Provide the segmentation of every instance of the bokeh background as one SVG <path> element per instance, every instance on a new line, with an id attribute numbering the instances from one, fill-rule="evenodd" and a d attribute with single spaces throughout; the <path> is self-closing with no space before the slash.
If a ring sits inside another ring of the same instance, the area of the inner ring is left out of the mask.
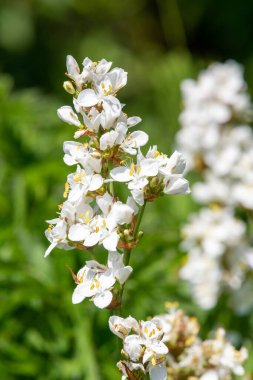
<path id="1" fill-rule="evenodd" d="M 44 236 L 45 220 L 54 218 L 58 203 L 62 202 L 63 185 L 69 169 L 62 161 L 62 142 L 73 138 L 73 128 L 58 120 L 55 110 L 61 105 L 70 104 L 72 98 L 62 90 L 66 55 L 71 54 L 80 62 L 87 56 L 94 60 L 105 58 L 129 72 L 128 86 L 120 92 L 120 100 L 125 103 L 128 115 L 139 115 L 143 118 L 142 128 L 149 133 L 151 144 L 158 144 L 161 150 L 171 154 L 174 144 L 174 136 L 179 127 L 178 118 L 181 108 L 180 83 L 184 78 L 193 77 L 210 62 L 232 58 L 245 65 L 245 75 L 251 91 L 253 87 L 253 2 L 232 0 L 123 0 L 26 0 L 1 0 L 0 8 L 0 222 L 0 378 L 4 380 L 68 380 L 115 380 L 121 378 L 115 366 L 119 350 L 116 337 L 110 333 L 107 323 L 109 315 L 107 310 L 97 311 L 89 301 L 72 306 L 71 295 L 75 285 L 65 265 L 69 264 L 75 271 L 88 259 L 87 253 L 55 250 L 48 259 L 42 258 L 48 243 Z M 148 206 L 142 226 L 145 236 L 131 257 L 134 272 L 126 287 L 123 313 L 142 318 L 162 312 L 166 300 L 179 301 L 185 311 L 198 317 L 201 323 L 203 336 L 218 325 L 224 326 L 238 344 L 243 343 L 252 351 L 253 316 L 234 316 L 224 296 L 214 310 L 205 313 L 192 303 L 188 286 L 178 279 L 178 271 L 185 257 L 179 249 L 180 229 L 190 211 L 198 209 L 190 197 L 171 197 L 163 198 Z M 249 371 L 253 367 L 252 358 L 248 362 Z M 102 249 L 97 255 L 103 255 Z"/>

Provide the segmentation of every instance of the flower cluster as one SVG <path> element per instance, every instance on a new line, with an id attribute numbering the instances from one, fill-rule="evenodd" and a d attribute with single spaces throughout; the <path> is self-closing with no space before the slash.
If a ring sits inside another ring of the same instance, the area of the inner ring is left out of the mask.
<path id="1" fill-rule="evenodd" d="M 231 296 L 236 310 L 240 312 L 247 312 L 253 305 L 246 296 L 250 274 L 252 270 L 252 255 L 245 220 L 253 209 L 253 133 L 251 127 L 246 123 L 252 120 L 253 110 L 241 67 L 235 62 L 229 61 L 223 64 L 214 64 L 200 74 L 196 81 L 190 80 L 183 81 L 182 88 L 184 109 L 180 117 L 182 128 L 177 135 L 178 145 L 187 158 L 188 169 L 197 171 L 202 177 L 202 182 L 198 182 L 193 185 L 193 196 L 198 203 L 208 205 L 212 209 L 204 209 L 191 217 L 189 222 L 183 229 L 183 237 L 185 241 L 182 246 L 189 252 L 188 261 L 181 271 L 182 277 L 191 283 L 195 300 L 204 308 L 212 308 L 216 303 L 219 295 L 224 289 L 231 290 Z"/>
<path id="2" fill-rule="evenodd" d="M 156 146 L 149 147 L 144 153 L 140 150 L 148 143 L 148 135 L 144 132 L 131 130 L 142 120 L 138 117 L 129 117 L 123 111 L 123 105 L 117 98 L 118 91 L 127 84 L 127 73 L 119 68 L 111 69 L 112 63 L 105 60 L 94 62 L 87 58 L 83 61 L 82 71 L 73 57 L 67 56 L 67 75 L 70 80 L 64 82 L 64 89 L 73 96 L 73 107 L 65 106 L 58 109 L 58 117 L 75 128 L 74 139 L 80 141 L 66 141 L 63 146 L 65 163 L 76 168 L 67 177 L 63 196 L 66 200 L 59 206 L 58 217 L 48 221 L 49 225 L 46 236 L 50 244 L 44 256 L 48 256 L 56 247 L 68 250 L 77 249 L 86 251 L 93 256 L 92 250 L 100 244 L 108 253 L 106 261 L 88 260 L 76 275 L 69 267 L 76 286 L 71 300 L 75 305 L 88 298 L 99 308 L 114 309 L 114 315 L 109 318 L 109 326 L 112 332 L 123 340 L 123 359 L 117 364 L 123 379 L 136 380 L 145 380 L 148 375 L 151 380 L 182 379 L 193 377 L 200 380 L 231 380 L 233 375 L 244 375 L 242 364 L 248 355 L 245 349 L 237 351 L 225 338 L 223 329 L 218 330 L 214 339 L 203 341 L 198 337 L 199 328 L 196 319 L 188 317 L 174 305 L 169 305 L 167 314 L 157 316 L 147 321 L 138 321 L 130 316 L 125 318 L 115 315 L 115 310 L 121 307 L 124 284 L 131 274 L 133 269 L 129 264 L 131 251 L 137 244 L 142 234 L 139 228 L 146 204 L 165 194 L 186 194 L 190 192 L 188 182 L 184 177 L 186 162 L 182 154 L 176 150 L 170 157 L 158 151 Z M 242 265 L 249 261 L 253 261 L 251 251 L 246 255 L 244 251 L 246 246 L 243 237 L 245 225 L 225 212 L 221 223 L 214 215 L 205 216 L 202 226 L 191 226 L 185 229 L 185 234 L 189 234 L 185 244 L 189 249 L 198 253 L 199 249 L 197 245 L 200 240 L 210 259 L 223 257 L 228 249 L 226 246 L 229 234 L 233 231 L 233 239 L 228 248 L 238 257 L 238 244 L 244 252 L 233 266 Z M 116 191 L 122 185 L 114 186 L 115 182 L 124 183 L 128 191 L 126 199 L 120 198 Z M 236 105 L 229 105 L 237 108 L 236 115 L 241 115 L 247 102 L 239 107 L 235 100 Z M 206 228 L 216 231 L 207 236 Z M 238 268 L 238 282 L 243 276 Z M 220 231 L 218 241 L 214 239 L 217 231 Z M 235 93 L 242 91 L 235 86 Z"/>
<path id="3" fill-rule="evenodd" d="M 196 319 L 185 315 L 182 310 L 178 309 L 175 305 L 168 303 L 168 313 L 157 316 L 148 321 L 137 321 L 130 316 L 124 319 L 119 317 L 111 316 L 109 322 L 109 326 L 112 332 L 123 340 L 123 346 L 122 355 L 126 358 L 117 363 L 122 375 L 122 379 L 144 379 L 146 374 L 149 374 L 151 380 L 182 379 L 191 378 L 202 380 L 228 380 L 232 379 L 234 375 L 244 376 L 244 370 L 242 365 L 247 358 L 247 352 L 245 348 L 241 348 L 238 352 L 226 339 L 224 330 L 220 328 L 216 331 L 214 339 L 202 340 L 198 337 L 199 327 Z"/>
<path id="4" fill-rule="evenodd" d="M 197 214 L 191 215 L 189 223 L 184 226 L 182 231 L 184 240 L 181 247 L 188 252 L 188 260 L 181 272 L 181 277 L 186 280 L 190 281 L 193 289 L 193 294 L 196 302 L 204 308 L 212 308 L 216 304 L 218 296 L 226 289 L 230 289 L 233 291 L 240 289 L 245 279 L 246 273 L 245 268 L 253 269 L 253 250 L 245 239 L 246 225 L 243 221 L 234 217 L 231 210 L 222 208 L 216 208 L 210 209 L 204 208 Z"/>
<path id="5" fill-rule="evenodd" d="M 121 68 L 111 69 L 112 62 L 104 60 L 93 62 L 88 57 L 84 59 L 81 70 L 74 58 L 67 56 L 67 75 L 70 80 L 64 82 L 64 89 L 73 96 L 73 107 L 67 106 L 60 107 L 57 112 L 60 119 L 75 127 L 74 138 L 80 141 L 66 141 L 63 145 L 65 163 L 69 166 L 75 166 L 74 172 L 68 175 L 63 195 L 65 200 L 59 207 L 58 217 L 48 221 L 49 225 L 45 236 L 51 242 L 44 256 L 48 256 L 55 247 L 69 250 L 74 248 L 90 251 L 98 245 L 102 245 L 109 252 L 107 266 L 94 261 L 87 261 L 83 268 L 73 277 L 77 285 L 73 295 L 73 302 L 78 303 L 88 297 L 92 299 L 95 305 L 101 308 L 119 308 L 122 288 L 133 269 L 128 264 L 131 249 L 135 247 L 141 235 L 138 230 L 143 209 L 146 203 L 164 194 L 189 194 L 188 181 L 184 178 L 185 160 L 180 152 L 175 151 L 170 157 L 158 151 L 156 146 L 150 147 L 144 155 L 140 148 L 147 144 L 148 136 L 144 131 L 131 131 L 141 120 L 138 116 L 129 117 L 123 111 L 123 105 L 117 98 L 118 91 L 127 84 L 127 73 Z M 125 201 L 119 199 L 114 190 L 114 182 L 126 183 L 130 194 Z"/>

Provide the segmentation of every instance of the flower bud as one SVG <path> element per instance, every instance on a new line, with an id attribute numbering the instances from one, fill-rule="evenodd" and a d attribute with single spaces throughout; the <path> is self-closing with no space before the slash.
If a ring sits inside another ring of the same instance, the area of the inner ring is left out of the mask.
<path id="1" fill-rule="evenodd" d="M 94 158 L 99 159 L 101 158 L 101 154 L 97 151 L 96 151 L 92 153 L 91 152 L 91 156 Z"/>
<path id="2" fill-rule="evenodd" d="M 67 93 L 68 92 L 69 94 L 73 94 L 75 93 L 75 89 L 73 85 L 70 81 L 64 81 L 63 86 L 63 87 Z"/>
<path id="3" fill-rule="evenodd" d="M 149 185 L 152 192 L 155 193 L 159 193 L 157 192 L 161 191 L 161 180 L 157 177 L 153 177 L 150 181 Z"/>
<path id="4" fill-rule="evenodd" d="M 125 239 L 128 240 L 130 237 L 131 236 L 130 233 L 129 229 L 126 229 L 123 231 Z"/>
<path id="5" fill-rule="evenodd" d="M 137 235 L 137 238 L 140 239 L 143 237 L 144 233 L 143 231 L 139 231 Z"/>

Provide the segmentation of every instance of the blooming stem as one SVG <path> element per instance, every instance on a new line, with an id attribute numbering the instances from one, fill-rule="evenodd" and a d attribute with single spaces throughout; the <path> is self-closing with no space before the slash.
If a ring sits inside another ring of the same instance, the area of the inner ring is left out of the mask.
<path id="1" fill-rule="evenodd" d="M 145 201 L 143 206 L 140 208 L 140 212 L 139 212 L 136 224 L 134 229 L 133 236 L 134 240 L 136 239 L 139 229 L 142 218 L 145 210 L 146 202 L 147 201 Z M 127 265 L 129 264 L 130 258 L 131 253 L 132 249 L 125 249 L 124 252 L 124 264 Z"/>
<path id="2" fill-rule="evenodd" d="M 139 212 L 136 224 L 134 230 L 133 235 L 134 239 L 136 239 L 139 229 L 140 225 L 145 209 L 146 205 L 146 201 L 145 201 Z M 127 267 L 128 263 L 129 265 L 130 257 L 132 249 L 124 249 L 124 254 L 123 259 L 124 263 Z M 123 284 L 120 291 L 119 296 L 119 313 L 117 314 L 121 314 L 121 308 L 122 300 L 124 289 L 124 284 Z"/>

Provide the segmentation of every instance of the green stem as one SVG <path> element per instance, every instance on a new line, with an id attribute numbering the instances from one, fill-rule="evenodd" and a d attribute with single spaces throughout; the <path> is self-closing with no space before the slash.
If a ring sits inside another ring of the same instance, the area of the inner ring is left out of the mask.
<path id="1" fill-rule="evenodd" d="M 133 234 L 135 240 L 138 234 L 140 225 L 145 209 L 146 205 L 146 201 L 145 201 L 139 212 L 136 224 L 134 229 Z M 132 249 L 124 249 L 124 253 L 123 258 L 124 264 L 127 266 L 129 263 Z M 120 304 L 121 305 L 124 289 L 124 284 L 123 284 L 119 295 L 120 303 Z M 119 312 L 121 315 L 121 306 L 119 308 Z"/>
<path id="2" fill-rule="evenodd" d="M 133 236 L 134 240 L 136 239 L 138 234 L 140 225 L 145 209 L 146 205 L 146 201 L 145 201 L 139 212 L 136 224 L 133 232 Z M 125 249 L 124 252 L 124 258 L 123 258 L 125 265 L 128 265 L 130 260 L 130 257 L 132 249 Z"/>

